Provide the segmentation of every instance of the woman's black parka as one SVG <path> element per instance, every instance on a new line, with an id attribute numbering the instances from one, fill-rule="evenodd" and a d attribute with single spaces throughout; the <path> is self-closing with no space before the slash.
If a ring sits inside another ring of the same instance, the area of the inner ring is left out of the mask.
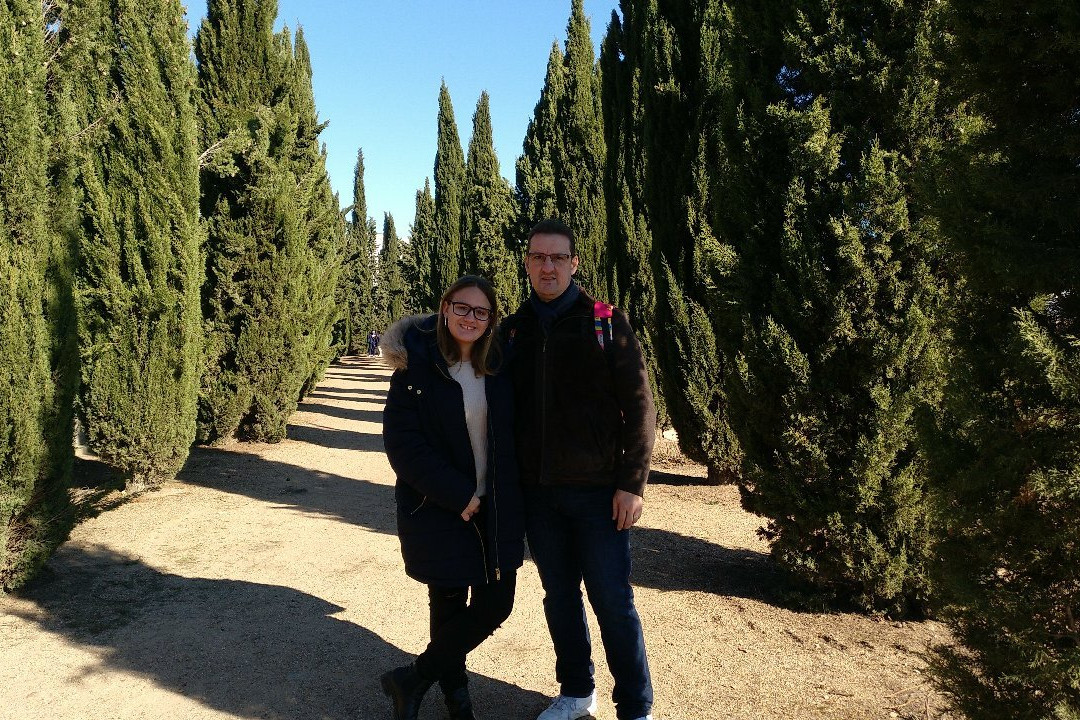
<path id="1" fill-rule="evenodd" d="M 513 438 L 513 389 L 509 374 L 501 372 L 485 379 L 488 408 L 488 468 L 484 523 L 466 522 L 460 517 L 476 491 L 476 473 L 466 421 L 461 387 L 453 380 L 436 343 L 436 315 L 405 318 L 385 333 L 382 344 L 385 359 L 394 369 L 384 413 L 383 438 L 387 456 L 396 474 L 397 528 L 407 575 L 429 585 L 457 587 L 482 584 L 501 578 L 501 573 L 519 568 L 524 560 L 524 519 Z"/>

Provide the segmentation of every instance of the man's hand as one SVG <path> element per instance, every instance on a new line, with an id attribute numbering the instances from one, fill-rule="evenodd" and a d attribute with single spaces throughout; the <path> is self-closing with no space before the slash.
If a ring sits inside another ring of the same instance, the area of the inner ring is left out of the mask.
<path id="1" fill-rule="evenodd" d="M 480 499 L 478 496 L 474 495 L 465 509 L 462 511 L 461 516 L 464 521 L 469 522 L 474 515 L 478 512 L 480 505 Z"/>
<path id="2" fill-rule="evenodd" d="M 643 499 L 639 496 L 617 488 L 614 494 L 612 503 L 613 515 L 617 530 L 630 529 L 640 518 L 643 507 Z"/>

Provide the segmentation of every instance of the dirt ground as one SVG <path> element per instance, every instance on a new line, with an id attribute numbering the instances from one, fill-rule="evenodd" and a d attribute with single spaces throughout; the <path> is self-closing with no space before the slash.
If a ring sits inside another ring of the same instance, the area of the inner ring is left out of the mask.
<path id="1" fill-rule="evenodd" d="M 393 476 L 382 450 L 381 413 L 390 373 L 375 359 L 349 357 L 334 365 L 292 419 L 287 440 L 275 445 L 243 444 L 195 450 L 178 480 L 132 499 L 108 488 L 108 477 L 91 461 L 80 461 L 86 517 L 29 588 L 0 600 L 0 718 L 25 720 L 269 718 L 295 720 L 391 717 L 377 680 L 383 670 L 405 663 L 424 647 L 427 630 L 426 590 L 404 574 L 394 529 Z M 855 615 L 802 613 L 786 609 L 764 545 L 755 534 L 760 520 L 740 510 L 736 488 L 701 485 L 704 470 L 681 459 L 668 441 L 659 447 L 641 525 L 633 531 L 635 589 L 654 678 L 657 720 L 945 718 L 944 703 L 924 675 L 926 649 L 949 639 L 945 627 L 933 622 L 897 623 Z M 508 622 L 469 658 L 474 698 L 480 719 L 532 720 L 557 690 L 536 570 L 528 560 L 520 574 L 517 604 Z M 600 720 L 614 720 L 610 675 L 600 651 L 596 659 Z M 446 717 L 437 690 L 426 698 L 421 719 Z"/>

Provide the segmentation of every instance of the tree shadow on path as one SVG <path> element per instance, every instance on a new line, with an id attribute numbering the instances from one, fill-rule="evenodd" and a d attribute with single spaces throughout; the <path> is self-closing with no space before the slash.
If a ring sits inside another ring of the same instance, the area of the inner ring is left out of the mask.
<path id="1" fill-rule="evenodd" d="M 381 434 L 368 433 L 302 425 L 288 425 L 286 438 L 323 447 L 345 450 L 355 450 L 373 452 L 382 452 L 384 448 Z"/>
<path id="2" fill-rule="evenodd" d="M 133 558 L 102 548 L 86 549 L 69 546 L 51 560 L 45 573 L 18 595 L 35 603 L 42 612 L 24 618 L 76 644 L 97 648 L 100 662 L 110 669 L 150 679 L 161 687 L 238 718 L 275 718 L 287 720 L 379 718 L 390 716 L 389 702 L 379 688 L 378 677 L 385 670 L 409 662 L 413 658 L 363 626 L 331 617 L 344 609 L 315 596 L 291 588 L 242 581 L 184 577 L 159 571 Z M 470 689 L 479 708 L 500 708 L 499 716 L 508 720 L 532 720 L 545 703 L 544 696 L 495 679 L 473 675 Z M 437 689 L 427 697 L 420 718 L 441 718 L 446 715 Z"/>
<path id="3" fill-rule="evenodd" d="M 314 414 L 319 414 L 331 417 L 354 421 L 363 421 L 381 424 L 383 415 L 382 410 L 360 409 L 316 402 L 306 399 L 298 405 L 298 411 Z M 309 394 L 308 398 L 313 397 Z"/>
<path id="4" fill-rule="evenodd" d="M 178 478 L 182 482 L 260 500 L 284 509 L 293 509 L 326 517 L 331 517 L 381 533 L 396 534 L 394 487 L 268 460 L 258 456 L 205 447 L 193 448 Z"/>
<path id="5" fill-rule="evenodd" d="M 639 527 L 632 530 L 633 585 L 668 591 L 697 591 L 756 600 L 780 607 L 785 607 L 786 580 L 768 554 L 751 549 L 733 548 L 667 530 Z"/>

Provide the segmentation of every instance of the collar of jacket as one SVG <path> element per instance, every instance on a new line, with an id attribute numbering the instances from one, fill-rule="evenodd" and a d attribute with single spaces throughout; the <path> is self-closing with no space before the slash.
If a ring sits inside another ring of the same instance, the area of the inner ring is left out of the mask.
<path id="1" fill-rule="evenodd" d="M 438 316 L 433 314 L 407 316 L 394 323 L 384 334 L 381 345 L 384 361 L 391 369 L 399 370 L 418 363 L 437 362 L 445 368 L 445 363 L 438 349 L 435 329 Z"/>
<path id="2" fill-rule="evenodd" d="M 562 319 L 573 315 L 586 317 L 592 319 L 594 315 L 594 309 L 596 301 L 587 291 L 581 288 L 577 299 L 571 307 L 556 319 Z M 531 322 L 539 323 L 539 316 L 528 297 L 519 307 L 515 314 Z"/>

